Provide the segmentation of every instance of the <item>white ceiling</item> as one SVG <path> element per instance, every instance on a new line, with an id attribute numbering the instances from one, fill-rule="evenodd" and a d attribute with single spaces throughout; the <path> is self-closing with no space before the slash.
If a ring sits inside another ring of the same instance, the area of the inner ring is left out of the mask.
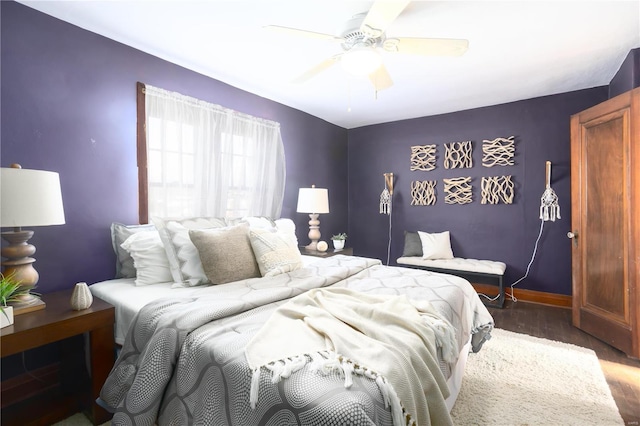
<path id="1" fill-rule="evenodd" d="M 367 77 L 351 77 L 339 66 L 334 66 L 303 84 L 293 84 L 292 80 L 321 61 L 342 51 L 338 43 L 282 34 L 264 29 L 265 25 L 278 25 L 337 35 L 344 23 L 355 14 L 368 11 L 373 1 L 325 0 L 248 0 L 170 1 L 149 0 L 39 1 L 21 0 L 23 4 L 78 26 L 250 92 L 306 112 L 342 127 L 347 128 L 456 111 L 605 85 L 609 83 L 630 50 L 640 46 L 640 1 L 413 1 L 387 29 L 387 37 L 463 38 L 469 40 L 469 50 L 462 57 L 422 57 L 397 54 L 383 54 L 384 62 L 394 82 L 392 87 L 376 94 Z"/>

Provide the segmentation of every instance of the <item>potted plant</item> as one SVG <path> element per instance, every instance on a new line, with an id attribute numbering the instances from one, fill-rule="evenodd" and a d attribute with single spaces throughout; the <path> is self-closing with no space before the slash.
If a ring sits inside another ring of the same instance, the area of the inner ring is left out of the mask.
<path id="1" fill-rule="evenodd" d="M 13 306 L 10 306 L 10 303 L 19 301 L 25 294 L 32 294 L 37 297 L 38 295 L 31 293 L 32 286 L 22 286 L 20 281 L 15 280 L 12 275 L 6 276 L 0 273 L 0 328 L 12 325 L 14 321 Z"/>
<path id="2" fill-rule="evenodd" d="M 347 234 L 345 233 L 341 233 L 334 235 L 331 237 L 335 249 L 343 249 L 345 244 L 345 240 L 347 239 Z"/>

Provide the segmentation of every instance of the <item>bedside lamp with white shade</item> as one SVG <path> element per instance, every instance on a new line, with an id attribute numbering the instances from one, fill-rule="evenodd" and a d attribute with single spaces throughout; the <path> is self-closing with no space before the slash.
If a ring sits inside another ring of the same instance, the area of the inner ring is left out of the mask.
<path id="1" fill-rule="evenodd" d="M 311 241 L 311 243 L 305 247 L 310 250 L 317 250 L 317 243 L 321 236 L 320 229 L 320 222 L 318 219 L 319 214 L 325 214 L 329 212 L 328 190 L 325 188 L 317 188 L 313 184 L 311 188 L 300 188 L 297 207 L 297 213 L 308 213 L 310 218 L 309 225 L 309 231 L 308 236 Z"/>
<path id="2" fill-rule="evenodd" d="M 23 286 L 31 288 L 36 285 L 40 276 L 33 266 L 35 259 L 31 256 L 36 252 L 36 248 L 27 242 L 35 232 L 28 230 L 23 230 L 22 227 L 60 225 L 65 223 L 65 218 L 59 176 L 57 172 L 23 169 L 18 164 L 14 164 L 9 168 L 1 168 L 0 183 L 0 227 L 5 228 L 13 228 L 13 230 L 1 232 L 2 238 L 9 243 L 1 249 L 3 272 L 4 277 L 10 276 Z M 19 313 L 20 309 L 45 303 L 39 299 L 27 294 L 18 304 L 13 304 L 15 313 Z"/>

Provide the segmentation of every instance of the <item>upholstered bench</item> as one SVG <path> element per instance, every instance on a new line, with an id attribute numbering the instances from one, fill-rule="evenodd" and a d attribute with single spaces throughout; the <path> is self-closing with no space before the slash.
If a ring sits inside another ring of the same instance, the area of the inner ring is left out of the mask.
<path id="1" fill-rule="evenodd" d="M 479 283 L 497 285 L 499 290 L 498 298 L 493 303 L 485 301 L 485 305 L 489 306 L 503 308 L 505 297 L 505 290 L 503 282 L 503 276 L 506 269 L 506 264 L 498 261 L 459 258 L 445 259 L 424 259 L 418 256 L 404 256 L 397 259 L 399 265 L 459 276 L 473 283 Z"/>

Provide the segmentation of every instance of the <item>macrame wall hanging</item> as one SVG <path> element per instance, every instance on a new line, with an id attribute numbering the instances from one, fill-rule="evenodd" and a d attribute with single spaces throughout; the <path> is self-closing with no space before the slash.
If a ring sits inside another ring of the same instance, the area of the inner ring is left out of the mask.
<path id="1" fill-rule="evenodd" d="M 385 187 L 380 197 L 380 214 L 384 214 L 391 215 L 392 204 L 393 186 L 394 180 L 393 173 L 384 173 L 383 175 L 385 179 Z"/>
<path id="2" fill-rule="evenodd" d="M 483 140 L 483 167 L 492 167 L 496 165 L 503 166 L 509 166 L 514 165 L 514 155 L 515 151 L 514 136 L 507 138 L 497 138 L 493 140 Z"/>
<path id="3" fill-rule="evenodd" d="M 545 172 L 546 188 L 541 198 L 540 217 L 543 221 L 554 221 L 557 219 L 561 219 L 559 201 L 558 197 L 550 185 L 551 175 L 551 162 L 546 160 L 546 174 Z"/>
<path id="4" fill-rule="evenodd" d="M 470 185 L 471 177 L 458 177 L 460 178 L 443 179 L 444 184 L 445 200 L 445 204 L 467 204 L 472 202 L 472 186 Z"/>
<path id="5" fill-rule="evenodd" d="M 419 146 L 411 146 L 410 171 L 430 171 L 436 169 L 436 145 L 423 145 Z"/>
<path id="6" fill-rule="evenodd" d="M 436 196 L 435 189 L 437 181 L 433 180 L 434 181 L 412 181 L 411 184 L 411 205 L 420 206 L 435 205 L 436 201 Z"/>
<path id="7" fill-rule="evenodd" d="M 506 204 L 513 204 L 514 186 L 510 175 L 506 176 L 482 177 L 481 186 L 481 204 L 497 204 L 501 203 Z"/>
<path id="8" fill-rule="evenodd" d="M 472 157 L 472 141 L 465 141 L 463 142 L 454 142 L 445 144 L 445 151 L 444 166 L 446 169 L 459 168 L 471 168 L 473 164 Z"/>
<path id="9" fill-rule="evenodd" d="M 385 187 L 380 197 L 380 214 L 386 214 L 389 216 L 388 237 L 387 256 L 387 260 L 386 265 L 389 265 L 391 252 L 392 234 L 392 199 L 394 183 L 394 173 L 385 173 L 383 174 L 385 181 Z"/>

